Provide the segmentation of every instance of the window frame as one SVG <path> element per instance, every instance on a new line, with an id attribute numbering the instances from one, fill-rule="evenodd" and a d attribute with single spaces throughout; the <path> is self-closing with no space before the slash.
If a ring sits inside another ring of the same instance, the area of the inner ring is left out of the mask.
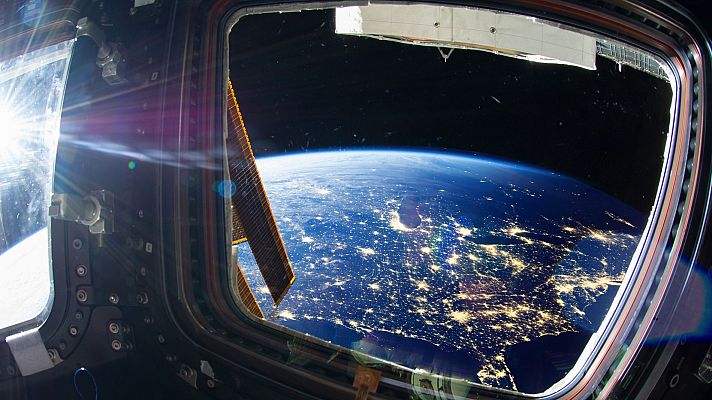
<path id="1" fill-rule="evenodd" d="M 663 302 L 679 302 L 689 270 L 681 262 L 684 256 L 694 258 L 702 242 L 700 228 L 691 225 L 701 206 L 696 196 L 700 189 L 698 184 L 704 176 L 700 146 L 691 146 L 693 135 L 699 131 L 703 120 L 692 115 L 704 107 L 704 91 L 693 89 L 703 87 L 706 70 L 699 68 L 706 56 L 699 36 L 686 30 L 689 22 L 683 12 L 669 8 L 657 13 L 644 9 L 639 5 L 614 1 L 598 7 L 552 1 L 524 0 L 497 4 L 497 9 L 542 17 L 634 44 L 662 58 L 671 70 L 677 87 L 668 145 L 660 183 L 651 218 L 637 252 L 642 258 L 628 279 L 637 281 L 625 293 L 633 298 L 620 305 L 626 312 L 607 331 L 612 332 L 601 345 L 608 344 L 605 351 L 599 351 L 591 362 L 596 367 L 582 369 L 572 384 L 541 396 L 524 396 L 530 398 L 582 398 L 596 390 L 605 395 L 616 389 L 634 362 Z M 182 247 L 184 260 L 196 261 L 202 269 L 191 283 L 195 262 L 181 263 L 177 277 L 182 299 L 195 300 L 203 290 L 208 294 L 199 301 L 188 301 L 182 311 L 195 327 L 202 327 L 201 343 L 219 354 L 218 349 L 239 349 L 241 354 L 249 353 L 251 359 L 266 357 L 284 361 L 291 335 L 291 329 L 271 327 L 255 319 L 231 301 L 227 270 L 229 266 L 229 234 L 227 201 L 210 192 L 209 185 L 194 185 L 202 188 L 199 201 L 204 207 L 199 218 L 202 228 L 195 231 L 202 246 L 200 254 Z M 205 61 L 208 66 L 184 75 L 182 86 L 196 85 L 183 98 L 182 133 L 186 141 L 197 140 L 198 148 L 210 149 L 219 144 L 226 132 L 225 93 L 228 59 L 227 36 L 231 27 L 242 16 L 253 13 L 294 11 L 304 9 L 352 5 L 356 3 L 295 3 L 261 6 L 254 2 L 236 6 L 223 1 L 193 17 L 205 23 L 192 32 L 194 38 L 202 35 L 197 56 L 187 58 L 185 71 L 190 71 L 190 63 Z M 313 391 L 308 382 L 313 378 L 334 390 L 327 393 L 352 393 L 349 388 L 334 382 L 333 375 L 324 380 L 323 374 L 277 365 L 270 361 L 272 367 L 285 372 L 283 381 L 298 390 Z M 203 183 L 225 178 L 225 171 L 203 171 L 193 177 L 183 176 L 183 183 L 193 178 Z M 303 341 L 305 352 L 317 360 L 324 361 L 327 347 Z M 340 373 L 350 374 L 349 357 L 341 354 L 332 365 Z M 513 398 L 522 396 L 506 390 L 477 386 L 483 393 Z M 187 131 L 192 123 L 198 132 L 222 132 L 223 135 L 190 136 Z M 385 386 L 396 388 L 404 385 L 386 375 L 382 381 Z M 619 359 L 621 346 L 611 346 L 620 341 L 629 341 L 629 350 Z M 184 231 L 178 236 L 188 240 L 196 235 Z M 257 353 L 248 347 L 257 343 L 263 351 Z M 303 377 L 310 376 L 302 382 L 294 382 L 295 375 Z M 192 103 L 199 104 L 194 111 L 189 110 Z M 649 302 L 648 308 L 644 310 L 639 306 Z M 188 201 L 183 199 L 182 204 L 188 208 Z M 263 367 L 254 372 L 264 374 Z M 476 4 L 485 8 L 490 4 Z"/>

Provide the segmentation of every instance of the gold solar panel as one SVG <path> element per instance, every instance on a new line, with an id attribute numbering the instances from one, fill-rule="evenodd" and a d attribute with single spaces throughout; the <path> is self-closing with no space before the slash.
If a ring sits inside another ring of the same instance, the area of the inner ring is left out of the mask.
<path id="1" fill-rule="evenodd" d="M 230 178 L 235 185 L 235 191 L 231 198 L 233 221 L 233 245 L 243 241 L 247 241 L 268 289 L 275 303 L 277 305 L 288 291 L 295 279 L 295 275 L 290 262 L 259 175 L 248 137 L 236 99 L 231 82 L 228 81 L 227 107 L 228 111 L 228 136 L 226 140 Z"/>

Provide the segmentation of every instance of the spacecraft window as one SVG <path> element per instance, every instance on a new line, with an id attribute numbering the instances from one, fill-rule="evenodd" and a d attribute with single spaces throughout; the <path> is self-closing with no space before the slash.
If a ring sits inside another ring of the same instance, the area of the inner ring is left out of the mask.
<path id="1" fill-rule="evenodd" d="M 612 39 L 524 16 L 484 10 L 423 5 L 373 5 L 292 13 L 263 13 L 241 17 L 230 33 L 230 81 L 239 118 L 228 118 L 248 139 L 259 176 L 295 277 L 288 290 L 276 296 L 248 234 L 234 242 L 232 272 L 246 283 L 233 286 L 235 300 L 258 305 L 248 309 L 260 322 L 325 345 L 351 349 L 358 362 L 368 365 L 397 365 L 427 377 L 434 374 L 452 379 L 448 395 L 462 398 L 472 384 L 531 394 L 542 394 L 572 383 L 591 360 L 620 311 L 656 201 L 668 144 L 675 93 L 666 65 L 656 57 Z M 237 211 L 233 204 L 233 230 L 250 211 Z M 241 181 L 234 178 L 231 193 L 241 193 Z"/>
<path id="2" fill-rule="evenodd" d="M 0 198 L 0 270 L 3 275 L 0 291 L 0 332 L 4 337 L 14 333 L 41 325 L 49 314 L 53 299 L 53 287 L 50 256 L 49 225 L 48 214 L 54 174 L 54 167 L 59 136 L 59 123 L 73 41 L 67 41 L 0 62 Z"/>

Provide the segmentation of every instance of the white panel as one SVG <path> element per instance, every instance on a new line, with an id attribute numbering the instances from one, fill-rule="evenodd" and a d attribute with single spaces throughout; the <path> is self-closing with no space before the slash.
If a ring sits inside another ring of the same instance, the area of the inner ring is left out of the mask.
<path id="1" fill-rule="evenodd" d="M 460 7 L 447 7 L 424 5 L 370 5 L 362 7 L 344 7 L 336 10 L 336 33 L 343 34 L 383 37 L 419 45 L 425 45 L 493 51 L 538 62 L 569 64 L 589 69 L 595 69 L 596 48 L 595 38 L 542 23 L 531 17 Z"/>
<path id="2" fill-rule="evenodd" d="M 54 365 L 45 347 L 38 328 L 37 328 L 6 337 L 6 341 L 16 363 L 22 376 L 27 376 L 52 368 Z"/>
<path id="3" fill-rule="evenodd" d="M 530 19 L 523 17 L 504 14 L 498 14 L 496 24 L 495 26 L 497 34 L 503 34 L 521 37 L 539 41 L 542 39 L 542 29 L 543 25 L 537 23 Z"/>
<path id="4" fill-rule="evenodd" d="M 458 43 L 478 43 L 484 47 L 494 48 L 496 44 L 495 40 L 495 36 L 489 32 L 489 27 L 488 29 L 483 31 L 477 30 L 454 29 L 453 34 L 453 42 Z"/>
<path id="5" fill-rule="evenodd" d="M 360 7 L 348 7 L 346 8 L 337 8 L 335 11 L 335 32 L 339 34 L 364 34 L 363 23 Z"/>

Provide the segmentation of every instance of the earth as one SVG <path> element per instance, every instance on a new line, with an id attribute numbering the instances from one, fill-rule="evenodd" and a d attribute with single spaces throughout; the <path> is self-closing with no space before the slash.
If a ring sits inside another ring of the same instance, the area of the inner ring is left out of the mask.
<path id="1" fill-rule="evenodd" d="M 608 195 L 577 180 L 548 171 L 499 160 L 447 152 L 376 150 L 353 150 L 304 153 L 258 158 L 257 164 L 297 279 L 277 308 L 272 301 L 246 244 L 238 247 L 238 260 L 269 321 L 355 351 L 366 362 L 388 362 L 506 389 L 539 393 L 564 377 L 580 355 L 589 337 L 601 324 L 633 256 L 645 219 L 643 214 Z"/>

